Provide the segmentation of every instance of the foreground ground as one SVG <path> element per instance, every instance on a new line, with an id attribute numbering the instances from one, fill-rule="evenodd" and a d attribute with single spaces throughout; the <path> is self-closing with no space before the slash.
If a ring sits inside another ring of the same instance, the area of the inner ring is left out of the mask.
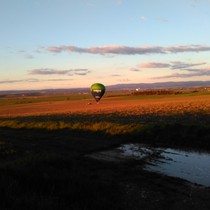
<path id="1" fill-rule="evenodd" d="M 123 143 L 136 142 L 151 144 L 155 146 L 178 147 L 210 151 L 210 131 L 209 127 L 210 117 L 210 95 L 198 95 L 139 98 L 126 98 L 120 97 L 106 98 L 97 104 L 90 99 L 67 101 L 56 101 L 2 105 L 0 109 L 0 193 L 1 202 L 0 209 L 66 209 L 84 210 L 101 209 L 114 209 L 131 210 L 139 209 L 146 210 L 161 209 L 166 210 L 197 209 L 201 210 L 210 209 L 210 189 L 187 182 L 183 180 L 145 171 L 142 168 L 145 162 L 132 160 L 119 163 L 90 159 L 87 155 L 99 151 L 116 147 Z"/>

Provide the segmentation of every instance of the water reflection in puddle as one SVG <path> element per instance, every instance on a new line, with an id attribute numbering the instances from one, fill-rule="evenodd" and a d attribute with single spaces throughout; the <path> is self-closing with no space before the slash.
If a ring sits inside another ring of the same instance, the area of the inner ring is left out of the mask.
<path id="1" fill-rule="evenodd" d="M 145 166 L 145 170 L 161 173 L 165 174 L 165 175 L 177 177 L 188 180 L 188 181 L 206 186 L 210 187 L 210 154 L 208 153 L 189 152 L 172 149 L 155 148 L 143 146 L 139 144 L 128 144 L 122 146 L 119 148 L 122 152 L 124 156 L 131 157 L 139 159 L 151 157 L 151 154 L 153 159 L 149 158 Z"/>

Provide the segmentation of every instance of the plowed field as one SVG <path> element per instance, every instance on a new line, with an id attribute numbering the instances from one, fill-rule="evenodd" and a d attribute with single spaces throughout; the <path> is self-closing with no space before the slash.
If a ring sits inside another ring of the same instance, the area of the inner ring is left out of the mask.
<path id="1" fill-rule="evenodd" d="M 67 101 L 38 102 L 32 103 L 18 104 L 0 105 L 0 116 L 4 117 L 27 116 L 37 115 L 54 114 L 81 114 L 110 113 L 114 113 L 119 112 L 125 114 L 138 114 L 136 115 L 145 114 L 178 114 L 188 112 L 201 112 L 210 113 L 210 95 L 205 95 L 185 96 L 181 96 L 169 97 L 165 96 L 161 98 L 142 98 L 136 99 L 131 97 L 123 98 L 125 97 L 108 98 L 102 99 L 100 103 L 98 104 L 94 101 L 90 99 Z"/>

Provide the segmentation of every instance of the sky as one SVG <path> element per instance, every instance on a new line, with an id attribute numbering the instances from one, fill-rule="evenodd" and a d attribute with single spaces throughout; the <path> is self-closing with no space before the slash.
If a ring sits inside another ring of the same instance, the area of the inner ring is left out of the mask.
<path id="1" fill-rule="evenodd" d="M 0 0 L 0 90 L 20 90 L 47 89 L 88 87 L 96 81 L 105 85 L 135 83 L 146 83 L 175 81 L 210 81 L 210 75 L 210 0 L 29 0 Z"/>

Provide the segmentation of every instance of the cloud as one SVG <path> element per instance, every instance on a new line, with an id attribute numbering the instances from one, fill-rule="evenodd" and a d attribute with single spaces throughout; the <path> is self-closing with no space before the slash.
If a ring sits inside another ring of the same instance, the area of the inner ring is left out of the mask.
<path id="1" fill-rule="evenodd" d="M 34 69 L 30 71 L 30 74 L 35 75 L 46 75 L 61 74 L 66 74 L 72 71 L 73 70 L 58 70 L 46 68 L 42 68 L 44 69 Z"/>
<path id="2" fill-rule="evenodd" d="M 34 51 L 37 53 L 41 53 L 45 48 L 42 46 L 38 46 L 36 50 Z"/>
<path id="3" fill-rule="evenodd" d="M 123 55 L 152 54 L 158 54 L 175 53 L 196 52 L 205 52 L 210 51 L 210 46 L 196 45 L 182 45 L 178 46 L 171 46 L 167 47 L 155 46 L 148 47 L 150 46 L 137 47 L 121 46 L 99 46 L 88 48 L 84 48 L 73 46 L 52 46 L 45 48 L 46 51 L 52 53 L 60 53 L 64 52 L 75 53 L 81 53 L 98 54 L 102 55 L 111 54 Z"/>
<path id="4" fill-rule="evenodd" d="M 171 66 L 171 65 L 167 63 L 163 63 L 149 62 L 146 62 L 139 64 L 138 67 L 145 68 L 166 68 Z"/>
<path id="5" fill-rule="evenodd" d="M 83 76 L 88 74 L 89 73 L 91 72 L 87 69 L 75 69 L 71 71 L 76 75 L 80 75 Z"/>
<path id="6" fill-rule="evenodd" d="M 47 68 L 42 68 L 40 69 L 34 69 L 29 71 L 29 74 L 36 75 L 71 75 L 69 76 L 76 75 L 86 75 L 91 72 L 87 69 L 75 69 L 63 70 L 59 70 Z"/>
<path id="7" fill-rule="evenodd" d="M 59 53 L 66 51 L 69 52 L 85 53 L 96 54 L 103 54 L 101 55 L 110 54 L 114 54 L 133 55 L 138 54 L 157 53 L 163 53 L 160 47 L 136 47 L 118 46 L 101 46 L 89 48 L 81 48 L 73 46 L 58 46 L 60 47 L 55 46 L 51 46 L 46 49 L 48 52 Z"/>
<path id="8" fill-rule="evenodd" d="M 118 74 L 113 74 L 110 76 L 117 77 L 122 76 Z"/>
<path id="9" fill-rule="evenodd" d="M 69 81 L 73 79 L 48 79 L 46 80 L 40 80 L 43 81 L 55 82 L 60 81 Z"/>
<path id="10" fill-rule="evenodd" d="M 210 49 L 210 47 L 208 46 L 193 45 L 190 45 L 186 46 L 177 46 L 163 47 L 163 50 L 166 52 L 176 53 L 183 52 L 196 52 L 205 51 L 209 51 Z"/>
<path id="11" fill-rule="evenodd" d="M 129 70 L 134 72 L 138 72 L 142 70 L 135 68 L 130 68 Z"/>
<path id="12" fill-rule="evenodd" d="M 9 83 L 7 84 L 14 83 L 23 82 L 21 81 L 23 80 L 0 80 L 0 84 L 6 84 Z"/>
<path id="13" fill-rule="evenodd" d="M 29 79 L 14 80 L 0 80 L 0 84 L 7 84 L 18 83 L 31 82 L 29 83 L 35 82 L 33 83 L 38 82 L 43 82 L 47 81 L 51 82 L 62 81 L 68 81 L 72 79 L 42 79 L 28 78 Z"/>
<path id="14" fill-rule="evenodd" d="M 177 62 L 170 62 L 172 63 L 171 68 L 172 69 L 184 69 L 193 67 L 202 65 L 207 64 L 203 62 L 201 63 L 191 63 Z"/>
<path id="15" fill-rule="evenodd" d="M 21 81 L 23 82 L 39 82 L 41 80 L 34 78 L 31 78 L 27 79 Z"/>
<path id="16" fill-rule="evenodd" d="M 78 75 L 82 76 L 86 75 L 91 72 L 90 70 L 86 69 L 78 69 L 62 70 L 58 70 L 52 69 L 45 68 L 41 69 L 37 69 L 31 70 L 29 72 L 30 75 L 69 75 Z M 63 78 L 55 79 L 42 79 L 30 78 L 26 78 L 28 79 L 10 80 L 0 80 L 0 84 L 5 84 L 20 83 L 24 83 L 31 82 L 29 83 L 42 82 L 46 82 L 46 81 L 50 82 L 67 81 L 72 80 L 70 79 L 61 79 Z"/>
<path id="17" fill-rule="evenodd" d="M 176 61 L 174 62 L 164 63 L 148 62 L 142 63 L 138 65 L 139 67 L 144 68 L 158 68 L 163 69 L 161 68 L 166 68 L 170 69 L 174 71 L 177 70 L 182 71 L 180 72 L 172 73 L 172 74 L 164 76 L 156 77 L 152 77 L 152 79 L 160 79 L 179 78 L 188 78 L 198 76 L 210 76 L 210 66 L 199 68 L 193 68 L 196 67 L 201 66 L 206 64 L 205 62 L 195 63 L 188 63 Z"/>
<path id="18" fill-rule="evenodd" d="M 9 84 L 14 83 L 29 82 L 39 82 L 39 80 L 37 79 L 29 78 L 29 79 L 15 80 L 0 80 L 0 84 Z"/>
<path id="19" fill-rule="evenodd" d="M 190 68 L 197 66 L 199 66 L 207 64 L 203 62 L 201 63 L 188 63 L 176 61 L 174 62 L 166 63 L 150 62 L 145 62 L 137 65 L 138 67 L 145 68 L 168 68 L 176 70 L 177 69 L 182 70 L 193 71 L 195 70 Z"/>
<path id="20" fill-rule="evenodd" d="M 33 59 L 34 58 L 30 53 L 26 53 L 28 52 L 24 50 L 18 50 L 17 53 L 20 53 L 25 55 L 23 56 L 27 59 Z"/>
<path id="21" fill-rule="evenodd" d="M 162 79 L 177 78 L 187 78 L 201 76 L 210 76 L 210 68 L 207 70 L 196 70 L 192 72 L 184 73 L 174 73 L 169 75 L 157 77 L 153 77 L 152 79 Z"/>

